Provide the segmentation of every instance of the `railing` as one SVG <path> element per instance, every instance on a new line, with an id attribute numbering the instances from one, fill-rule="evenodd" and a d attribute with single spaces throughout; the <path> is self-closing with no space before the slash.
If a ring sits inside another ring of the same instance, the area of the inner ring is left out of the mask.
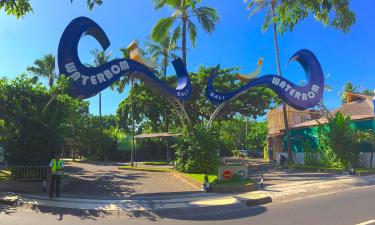
<path id="1" fill-rule="evenodd" d="M 44 181 L 48 180 L 50 172 L 50 170 L 48 166 L 8 166 L 4 168 L 0 168 L 3 172 L 7 172 L 10 173 L 10 178 L 11 180 L 22 181 Z"/>

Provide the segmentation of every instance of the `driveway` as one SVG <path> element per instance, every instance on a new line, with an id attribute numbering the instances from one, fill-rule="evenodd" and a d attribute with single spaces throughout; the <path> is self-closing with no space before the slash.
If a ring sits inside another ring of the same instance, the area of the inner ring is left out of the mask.
<path id="1" fill-rule="evenodd" d="M 180 193 L 199 192 L 200 190 L 184 182 L 167 172 L 152 172 L 142 171 L 122 170 L 118 169 L 119 163 L 102 163 L 98 164 L 86 163 L 80 163 L 67 162 L 65 169 L 65 173 L 71 177 L 71 182 L 62 189 L 62 196 L 79 195 L 80 198 L 85 197 L 91 198 L 94 196 L 97 198 L 120 198 L 144 195 L 150 195 L 158 193 Z"/>

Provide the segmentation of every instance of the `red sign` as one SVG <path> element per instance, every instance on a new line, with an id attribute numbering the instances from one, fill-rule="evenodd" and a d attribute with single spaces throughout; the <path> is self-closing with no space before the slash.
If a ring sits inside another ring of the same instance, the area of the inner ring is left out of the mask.
<path id="1" fill-rule="evenodd" d="M 230 171 L 229 170 L 225 170 L 223 173 L 223 176 L 224 180 L 228 180 L 232 179 L 233 175 L 234 174 Z"/>

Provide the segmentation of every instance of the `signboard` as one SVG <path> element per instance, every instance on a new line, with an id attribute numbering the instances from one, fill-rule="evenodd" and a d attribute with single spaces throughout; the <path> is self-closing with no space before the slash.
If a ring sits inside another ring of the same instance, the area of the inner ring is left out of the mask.
<path id="1" fill-rule="evenodd" d="M 125 58 L 121 59 L 116 59 L 97 67 L 89 67 L 80 62 L 77 49 L 80 39 L 84 36 L 91 36 L 98 41 L 104 50 L 108 48 L 110 44 L 108 37 L 100 26 L 92 20 L 86 17 L 79 17 L 70 22 L 64 31 L 60 40 L 58 51 L 58 63 L 59 73 L 63 74 L 69 78 L 70 86 L 70 94 L 78 98 L 86 99 L 97 94 L 108 87 L 123 76 L 131 76 L 139 79 L 162 95 L 175 97 L 184 100 L 189 99 L 192 93 L 192 89 L 188 73 L 182 60 L 178 58 L 172 62 L 177 74 L 177 87 L 175 88 L 170 86 L 164 81 L 158 78 L 153 71 L 145 65 L 134 60 Z"/>
<path id="2" fill-rule="evenodd" d="M 261 86 L 270 88 L 287 104 L 299 110 L 310 108 L 320 103 L 323 94 L 324 82 L 323 73 L 319 61 L 311 51 L 304 49 L 294 54 L 289 61 L 298 61 L 304 69 L 307 77 L 307 83 L 303 86 L 298 86 L 287 79 L 276 75 L 267 75 L 251 80 L 247 84 L 236 90 L 228 93 L 220 93 L 216 91 L 213 85 L 213 81 L 217 74 L 213 74 L 209 77 L 206 89 L 206 95 L 213 104 L 218 104 L 235 99 L 237 97 L 245 91 L 254 87 Z"/>
<path id="3" fill-rule="evenodd" d="M 235 176 L 241 179 L 244 179 L 249 178 L 248 170 L 248 166 L 246 165 L 242 165 L 240 166 L 221 166 L 219 167 L 218 178 L 220 180 L 229 180 L 233 178 L 233 176 Z"/>

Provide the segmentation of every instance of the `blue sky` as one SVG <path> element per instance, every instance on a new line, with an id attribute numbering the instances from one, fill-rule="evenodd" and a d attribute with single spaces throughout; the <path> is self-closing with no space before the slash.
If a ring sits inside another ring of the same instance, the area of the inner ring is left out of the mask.
<path id="1" fill-rule="evenodd" d="M 49 53 L 56 55 L 59 39 L 66 25 L 73 19 L 79 16 L 87 16 L 97 22 L 106 32 L 111 42 L 109 49 L 114 57 L 120 57 L 119 48 L 127 46 L 133 39 L 138 39 L 142 42 L 150 33 L 153 26 L 159 18 L 170 15 L 172 10 L 167 8 L 159 11 L 154 11 L 150 0 L 117 0 L 113 1 L 105 0 L 103 5 L 96 7 L 90 12 L 86 6 L 86 1 L 76 0 L 71 4 L 69 0 L 40 1 L 31 0 L 34 11 L 23 18 L 18 20 L 11 16 L 6 16 L 4 12 L 0 11 L 0 76 L 14 77 L 19 74 L 26 71 L 26 67 L 32 65 L 35 59 Z M 279 38 L 279 44 L 283 76 L 297 83 L 301 80 L 305 79 L 303 71 L 297 63 L 286 64 L 290 56 L 300 49 L 304 48 L 313 51 L 320 61 L 325 74 L 331 74 L 326 83 L 335 87 L 332 92 L 325 93 L 324 100 L 330 109 L 339 106 L 340 102 L 338 94 L 345 82 L 349 81 L 364 88 L 375 89 L 375 0 L 359 0 L 351 2 L 351 7 L 356 13 L 357 21 L 350 33 L 345 34 L 330 27 L 325 27 L 310 17 L 297 25 L 292 33 L 287 32 Z M 200 28 L 197 39 L 196 48 L 189 46 L 187 62 L 189 71 L 196 71 L 200 65 L 213 66 L 219 64 L 223 67 L 241 67 L 241 72 L 248 72 L 255 69 L 258 58 L 263 56 L 265 60 L 261 74 L 276 73 L 274 50 L 271 30 L 263 34 L 260 28 L 265 14 L 260 13 L 249 19 L 243 1 L 204 0 L 202 5 L 208 5 L 217 9 L 220 15 L 221 20 L 213 34 L 206 34 Z M 103 93 L 103 114 L 115 114 L 118 104 L 127 96 L 106 89 Z M 83 38 L 80 44 L 79 51 L 81 60 L 88 63 L 92 61 L 91 50 L 100 47 L 92 38 Z M 98 115 L 98 96 L 90 99 L 90 112 Z"/>

